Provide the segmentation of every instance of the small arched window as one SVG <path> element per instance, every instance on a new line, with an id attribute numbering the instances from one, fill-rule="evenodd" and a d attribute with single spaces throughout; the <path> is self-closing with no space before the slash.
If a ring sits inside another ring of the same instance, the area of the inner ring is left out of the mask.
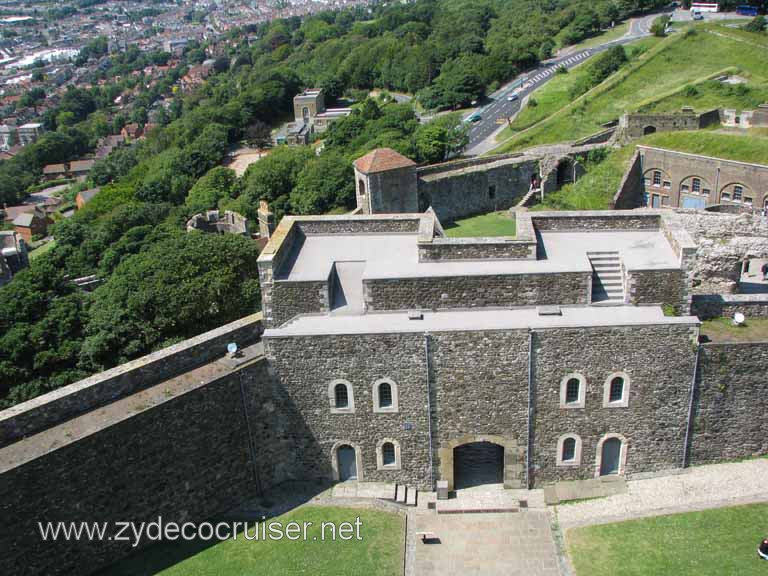
<path id="1" fill-rule="evenodd" d="M 396 457 L 395 448 L 394 444 L 390 442 L 385 442 L 382 446 L 382 464 L 385 466 L 389 466 L 394 465 L 396 461 Z"/>
<path id="2" fill-rule="evenodd" d="M 374 382 L 373 389 L 373 411 L 376 413 L 387 413 L 398 412 L 398 388 L 396 383 L 392 380 L 388 378 L 383 378 Z"/>
<path id="3" fill-rule="evenodd" d="M 380 470 L 401 470 L 401 450 L 399 442 L 397 440 L 390 438 L 386 438 L 377 443 L 377 468 Z"/>
<path id="4" fill-rule="evenodd" d="M 349 406 L 349 399 L 346 385 L 341 383 L 335 385 L 334 391 L 335 401 L 335 407 L 339 409 L 348 408 Z"/>
<path id="5" fill-rule="evenodd" d="M 330 382 L 328 389 L 328 395 L 331 413 L 351 413 L 355 411 L 354 398 L 351 384 L 347 380 L 338 379 Z"/>
<path id="6" fill-rule="evenodd" d="M 582 374 L 575 372 L 565 376 L 561 381 L 560 390 L 560 408 L 583 408 L 585 404 L 585 396 L 586 380 Z"/>
<path id="7" fill-rule="evenodd" d="M 358 193 L 360 196 L 364 196 L 366 192 L 366 188 L 365 183 L 363 179 L 359 179 L 358 184 Z"/>
<path id="8" fill-rule="evenodd" d="M 628 407 L 630 379 L 627 373 L 623 372 L 614 372 L 608 376 L 604 384 L 603 401 L 603 407 L 611 408 L 618 407 Z"/>
<path id="9" fill-rule="evenodd" d="M 581 461 L 582 444 L 580 436 L 574 434 L 564 434 L 558 438 L 556 458 L 556 465 L 566 467 L 580 466 Z"/>
<path id="10" fill-rule="evenodd" d="M 569 437 L 564 440 L 562 445 L 561 458 L 563 462 L 572 462 L 575 457 L 576 445 L 576 441 L 573 437 Z"/>

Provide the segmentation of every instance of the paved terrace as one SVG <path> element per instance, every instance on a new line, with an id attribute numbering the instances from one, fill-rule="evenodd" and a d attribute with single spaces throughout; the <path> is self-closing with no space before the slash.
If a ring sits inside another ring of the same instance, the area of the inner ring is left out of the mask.
<path id="1" fill-rule="evenodd" d="M 422 320 L 410 320 L 407 312 L 371 313 L 357 316 L 301 315 L 279 328 L 264 331 L 264 338 L 342 334 L 401 333 L 494 330 L 536 329 L 657 325 L 699 325 L 699 319 L 693 316 L 681 317 L 666 317 L 659 306 L 636 307 L 626 306 L 605 308 L 584 306 L 560 308 L 560 315 L 540 314 L 541 308 L 450 310 L 423 313 Z"/>

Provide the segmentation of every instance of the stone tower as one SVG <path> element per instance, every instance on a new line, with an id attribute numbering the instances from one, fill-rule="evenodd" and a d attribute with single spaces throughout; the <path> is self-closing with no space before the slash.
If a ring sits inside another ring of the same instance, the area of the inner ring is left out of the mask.
<path id="1" fill-rule="evenodd" d="M 389 148 L 378 148 L 354 161 L 355 181 L 357 206 L 365 214 L 388 213 L 414 213 L 419 211 L 417 185 L 416 163 L 408 158 Z"/>

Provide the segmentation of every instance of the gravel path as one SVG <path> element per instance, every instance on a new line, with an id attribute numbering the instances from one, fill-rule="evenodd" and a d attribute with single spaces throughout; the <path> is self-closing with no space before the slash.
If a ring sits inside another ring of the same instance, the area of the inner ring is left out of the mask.
<path id="1" fill-rule="evenodd" d="M 756 502 L 768 500 L 768 458 L 762 458 L 742 462 L 694 467 L 676 475 L 628 481 L 628 493 L 583 502 L 557 506 L 558 525 L 564 528 L 621 521 L 636 518 Z"/>

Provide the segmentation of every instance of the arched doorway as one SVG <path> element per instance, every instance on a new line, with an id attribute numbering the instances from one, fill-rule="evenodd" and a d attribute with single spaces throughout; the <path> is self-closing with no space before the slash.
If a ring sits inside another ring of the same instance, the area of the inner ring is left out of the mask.
<path id="1" fill-rule="evenodd" d="M 568 159 L 563 159 L 557 166 L 557 189 L 561 188 L 565 184 L 573 183 L 574 180 L 573 175 L 574 168 L 573 167 L 573 163 Z"/>
<path id="2" fill-rule="evenodd" d="M 643 127 L 643 135 L 647 135 L 652 134 L 656 132 L 656 127 L 651 125 Z"/>
<path id="3" fill-rule="evenodd" d="M 349 445 L 342 445 L 337 450 L 337 460 L 339 479 L 340 481 L 355 480 L 358 478 L 356 457 L 355 449 Z"/>
<path id="4" fill-rule="evenodd" d="M 615 475 L 620 474 L 621 464 L 622 441 L 618 438 L 612 437 L 604 440 L 601 451 L 600 476 Z"/>
<path id="5" fill-rule="evenodd" d="M 448 481 L 448 490 L 454 490 L 457 486 L 455 479 L 456 473 L 461 477 L 459 482 L 480 483 L 503 482 L 505 488 L 525 488 L 526 484 L 524 448 L 519 447 L 516 439 L 498 435 L 478 435 L 468 434 L 441 443 L 438 453 L 439 479 Z M 475 475 L 471 472 L 475 469 Z M 466 446 L 466 450 L 461 449 Z"/>
<path id="6" fill-rule="evenodd" d="M 503 482 L 504 470 L 504 447 L 497 444 L 485 441 L 468 443 L 454 448 L 454 485 L 456 490 L 486 484 L 499 484 Z"/>

